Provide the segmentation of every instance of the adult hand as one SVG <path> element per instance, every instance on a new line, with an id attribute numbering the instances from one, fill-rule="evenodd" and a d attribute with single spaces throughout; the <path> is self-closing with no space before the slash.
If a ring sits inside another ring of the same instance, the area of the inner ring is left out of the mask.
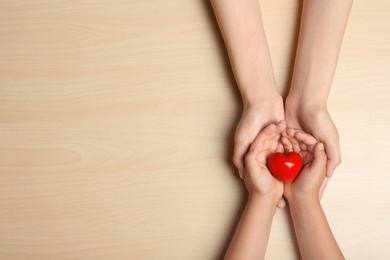
<path id="1" fill-rule="evenodd" d="M 326 107 L 309 106 L 305 106 L 288 98 L 287 97 L 285 112 L 286 121 L 289 128 L 293 128 L 300 129 L 313 136 L 322 143 L 324 144 L 325 150 L 327 157 L 326 173 L 327 177 L 331 177 L 335 169 L 341 162 L 341 156 L 339 142 L 339 136 L 336 127 L 331 118 L 326 108 Z"/>
<path id="2" fill-rule="evenodd" d="M 278 94 L 271 99 L 267 99 L 257 102 L 254 104 L 244 105 L 244 110 L 240 121 L 236 129 L 234 140 L 234 150 L 233 161 L 239 172 L 240 177 L 244 179 L 245 171 L 245 167 L 244 158 L 250 146 L 256 137 L 263 128 L 272 123 L 278 123 L 279 121 L 284 119 L 284 114 L 283 101 L 282 97 Z"/>

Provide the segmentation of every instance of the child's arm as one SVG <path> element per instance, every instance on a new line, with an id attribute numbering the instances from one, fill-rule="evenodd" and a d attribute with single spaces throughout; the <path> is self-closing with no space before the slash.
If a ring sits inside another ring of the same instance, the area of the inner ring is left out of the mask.
<path id="1" fill-rule="evenodd" d="M 319 190 L 325 178 L 326 170 L 327 157 L 325 153 L 323 144 L 318 142 L 311 136 L 301 132 L 295 135 L 298 140 L 298 144 L 293 150 L 300 149 L 296 147 L 306 147 L 307 151 L 302 151 L 304 159 L 306 164 L 297 178 L 293 183 L 285 185 L 284 193 L 289 203 L 291 215 L 294 225 L 296 235 L 302 258 L 305 259 L 345 259 L 333 235 L 319 200 Z"/>
<path id="2" fill-rule="evenodd" d="M 289 201 L 291 215 L 293 220 L 296 235 L 302 258 L 303 259 L 330 259 L 334 260 L 341 259 L 345 259 L 334 237 L 320 203 L 317 195 L 315 199 L 311 199 L 309 198 Z"/>
<path id="3" fill-rule="evenodd" d="M 233 260 L 238 259 L 264 259 L 268 242 L 271 226 L 275 212 L 277 202 L 260 196 L 253 196 L 248 199 L 247 204 L 235 233 L 225 257 L 226 260 L 231 259 Z"/>
<path id="4" fill-rule="evenodd" d="M 285 128 L 285 122 L 282 122 L 277 125 L 270 125 L 260 132 L 254 141 L 249 151 L 245 157 L 246 173 L 244 180 L 249 193 L 249 198 L 247 204 L 226 255 L 225 259 L 264 259 L 272 222 L 276 209 L 276 205 L 283 193 L 283 184 L 272 176 L 266 165 L 266 159 L 271 152 L 279 151 L 283 149 L 278 142 L 281 133 Z"/>

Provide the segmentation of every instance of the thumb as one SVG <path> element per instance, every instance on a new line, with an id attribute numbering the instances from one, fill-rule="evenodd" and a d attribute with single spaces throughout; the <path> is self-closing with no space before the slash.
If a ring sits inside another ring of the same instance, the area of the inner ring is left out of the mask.
<path id="1" fill-rule="evenodd" d="M 314 159 L 312 163 L 310 168 L 315 172 L 321 172 L 325 174 L 325 170 L 327 161 L 327 157 L 323 143 L 317 143 L 314 149 Z"/>
<path id="2" fill-rule="evenodd" d="M 245 157 L 245 164 L 247 171 L 247 172 L 251 172 L 258 168 L 258 163 L 257 158 L 259 154 L 259 149 L 257 145 L 258 144 L 253 143 L 250 147 L 249 151 L 248 152 Z"/>
<path id="3" fill-rule="evenodd" d="M 325 142 L 326 148 L 326 153 L 328 158 L 327 167 L 327 177 L 331 178 L 330 177 L 334 174 L 333 173 L 336 168 L 341 162 L 341 154 L 340 149 L 338 144 L 336 145 L 332 144 L 331 146 L 326 144 Z"/>
<path id="4" fill-rule="evenodd" d="M 233 162 L 237 169 L 238 169 L 240 178 L 242 179 L 244 178 L 245 170 L 244 159 L 245 155 L 248 151 L 248 149 L 250 145 L 250 143 L 235 142 L 234 152 L 233 157 Z"/>

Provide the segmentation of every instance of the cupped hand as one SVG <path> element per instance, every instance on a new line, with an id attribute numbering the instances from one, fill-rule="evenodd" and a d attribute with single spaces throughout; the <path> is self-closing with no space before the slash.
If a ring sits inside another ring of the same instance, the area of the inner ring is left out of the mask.
<path id="1" fill-rule="evenodd" d="M 308 107 L 303 108 L 296 102 L 288 100 L 287 98 L 285 112 L 285 116 L 288 127 L 300 129 L 309 134 L 310 134 L 324 144 L 327 157 L 327 162 L 326 169 L 327 177 L 331 177 L 335 169 L 341 162 L 341 156 L 339 142 L 339 137 L 337 129 L 325 107 Z"/>
<path id="2" fill-rule="evenodd" d="M 265 195 L 269 197 L 277 199 L 277 203 L 278 207 L 282 208 L 285 206 L 285 202 L 283 198 L 283 183 L 273 177 L 267 166 L 267 160 L 270 154 L 276 152 L 283 152 L 283 147 L 280 141 L 281 135 L 286 128 L 286 124 L 284 121 L 280 121 L 277 125 L 271 124 L 266 127 L 257 135 L 252 144 L 251 147 L 245 157 L 246 172 L 244 178 L 245 183 L 250 194 L 254 194 Z"/>
<path id="3" fill-rule="evenodd" d="M 243 178 L 245 174 L 245 167 L 244 158 L 250 146 L 256 137 L 263 128 L 272 123 L 275 124 L 284 119 L 283 98 L 279 95 L 277 95 L 272 98 L 265 99 L 254 104 L 244 106 L 244 110 L 240 121 L 236 129 L 234 140 L 234 148 L 233 161 L 239 172 L 240 177 Z"/>
<path id="4" fill-rule="evenodd" d="M 303 167 L 300 173 L 293 182 L 284 186 L 284 196 L 288 199 L 305 196 L 308 197 L 312 197 L 316 196 L 320 200 L 326 187 L 328 179 L 326 176 L 326 169 L 327 157 L 325 151 L 324 145 L 312 136 L 300 130 L 294 129 L 287 129 L 281 141 L 286 152 L 292 151 L 297 152 L 302 156 L 303 162 Z"/>

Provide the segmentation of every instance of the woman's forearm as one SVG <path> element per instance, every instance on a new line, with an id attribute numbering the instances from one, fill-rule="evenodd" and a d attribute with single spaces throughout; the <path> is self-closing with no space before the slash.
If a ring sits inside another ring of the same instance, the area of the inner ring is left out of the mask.
<path id="1" fill-rule="evenodd" d="M 278 94 L 275 78 L 268 46 L 264 30 L 260 8 L 258 0 L 211 0 L 212 5 L 227 49 L 234 74 L 245 104 L 255 102 L 259 99 L 266 99 Z"/>
<path id="2" fill-rule="evenodd" d="M 352 0 L 328 0 L 324 1 L 318 0 L 304 0 L 302 13 L 300 33 L 291 87 L 289 97 L 295 99 L 299 102 L 310 102 L 314 104 L 325 106 L 333 80 L 342 40 L 346 26 L 352 4 Z"/>

